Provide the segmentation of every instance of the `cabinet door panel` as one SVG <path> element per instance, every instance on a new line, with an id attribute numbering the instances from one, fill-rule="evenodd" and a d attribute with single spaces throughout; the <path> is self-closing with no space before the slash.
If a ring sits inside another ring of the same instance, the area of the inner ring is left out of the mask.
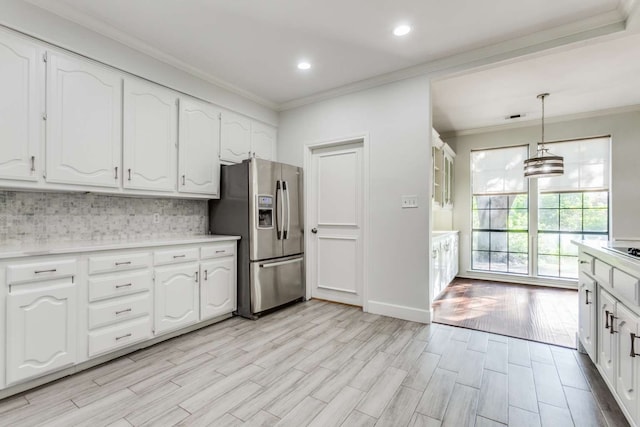
<path id="1" fill-rule="evenodd" d="M 7 385 L 43 375 L 76 362 L 76 287 L 71 283 L 47 287 L 41 290 L 7 295 Z"/>
<path id="2" fill-rule="evenodd" d="M 50 182 L 107 187 L 118 187 L 121 171 L 116 171 L 120 164 L 121 150 L 121 78 L 119 74 L 95 65 L 60 54 L 50 52 L 47 67 L 47 158 L 46 179 Z"/>
<path id="3" fill-rule="evenodd" d="M 618 339 L 617 354 L 616 391 L 622 402 L 631 414 L 636 415 L 638 408 L 638 395 L 637 391 L 638 383 L 638 365 L 640 362 L 640 357 L 631 357 L 631 334 L 637 335 L 640 319 L 623 305 L 618 303 L 617 307 L 616 334 Z M 636 338 L 634 348 L 639 344 Z M 638 348 L 634 352 L 640 352 Z"/>
<path id="4" fill-rule="evenodd" d="M 41 115 L 42 109 L 39 102 L 44 74 L 44 68 L 40 66 L 40 51 L 38 47 L 22 40 L 4 33 L 0 33 L 0 103 L 0 178 L 32 181 L 36 181 L 39 175 L 38 171 L 41 160 L 39 155 L 41 136 L 40 128 L 42 120 Z"/>
<path id="5" fill-rule="evenodd" d="M 197 262 L 178 266 L 157 268 L 155 272 L 155 331 L 156 335 L 164 332 L 191 324 L 198 320 L 199 300 L 198 278 L 199 272 Z"/>
<path id="6" fill-rule="evenodd" d="M 615 374 L 614 370 L 616 354 L 615 344 L 616 342 L 616 334 L 611 333 L 611 327 L 610 314 L 615 313 L 616 307 L 615 299 L 606 292 L 599 288 L 598 302 L 599 306 L 598 315 L 598 338 L 597 342 L 598 352 L 598 364 L 601 368 L 604 375 L 611 385 L 615 385 Z"/>
<path id="7" fill-rule="evenodd" d="M 126 79 L 124 87 L 124 120 L 123 127 L 124 143 L 123 186 L 127 188 L 157 191 L 173 191 L 176 187 L 177 165 L 177 117 L 176 94 L 157 85 Z"/>
<path id="8" fill-rule="evenodd" d="M 595 338 L 595 326 L 596 322 L 595 315 L 595 296 L 594 292 L 595 282 L 581 272 L 579 279 L 579 337 L 583 346 L 593 361 L 595 361 L 595 354 L 594 350 Z"/>
<path id="9" fill-rule="evenodd" d="M 201 288 L 201 320 L 212 318 L 221 315 L 233 312 L 236 308 L 236 280 L 235 263 L 233 257 L 227 257 L 205 262 L 201 264 L 202 277 Z"/>
<path id="10" fill-rule="evenodd" d="M 221 126 L 220 159 L 226 161 L 236 163 L 240 163 L 244 160 L 250 157 L 251 143 L 251 121 L 247 118 L 234 113 L 222 112 Z"/>
<path id="11" fill-rule="evenodd" d="M 180 192 L 206 194 L 217 197 L 219 196 L 219 180 L 220 174 L 219 157 L 220 135 L 220 113 L 212 106 L 203 102 L 187 99 L 180 99 L 179 135 L 179 183 L 178 187 Z"/>
<path id="12" fill-rule="evenodd" d="M 251 149 L 255 156 L 255 157 L 267 160 L 275 160 L 274 151 L 276 140 L 276 129 L 258 122 L 252 122 L 251 141 Z"/>

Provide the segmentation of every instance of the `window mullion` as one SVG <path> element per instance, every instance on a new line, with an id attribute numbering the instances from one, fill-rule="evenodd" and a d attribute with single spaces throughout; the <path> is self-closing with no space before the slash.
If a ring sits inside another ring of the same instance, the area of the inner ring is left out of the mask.
<path id="1" fill-rule="evenodd" d="M 538 208 L 539 204 L 538 191 L 538 182 L 535 178 L 528 181 L 528 193 L 529 207 L 528 211 L 529 215 L 529 222 L 528 226 L 529 232 L 529 276 L 532 277 L 536 276 L 538 265 Z M 530 151 L 534 156 L 537 149 L 537 144 L 532 144 L 530 147 Z"/>

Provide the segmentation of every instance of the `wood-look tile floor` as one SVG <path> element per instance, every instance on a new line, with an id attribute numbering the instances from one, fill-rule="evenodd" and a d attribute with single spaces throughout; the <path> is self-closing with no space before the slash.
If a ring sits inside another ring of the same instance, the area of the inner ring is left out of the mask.
<path id="1" fill-rule="evenodd" d="M 456 278 L 443 292 L 433 304 L 433 322 L 457 326 L 557 345 L 576 349 L 576 337 L 578 321 L 578 294 L 576 290 L 493 282 L 480 280 Z"/>
<path id="2" fill-rule="evenodd" d="M 568 349 L 444 325 L 425 325 L 364 313 L 357 308 L 311 300 L 254 321 L 234 318 L 160 344 L 0 402 L 0 426 L 141 426 L 205 425 L 210 426 L 409 426 L 581 426 L 623 426 L 628 424 L 588 358 Z"/>

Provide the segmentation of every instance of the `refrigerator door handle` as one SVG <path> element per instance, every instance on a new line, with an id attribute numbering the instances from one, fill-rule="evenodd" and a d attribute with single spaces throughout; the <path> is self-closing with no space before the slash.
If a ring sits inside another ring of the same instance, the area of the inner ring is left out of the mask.
<path id="1" fill-rule="evenodd" d="M 268 263 L 261 263 L 258 265 L 262 268 L 270 268 L 284 265 L 302 262 L 304 258 L 300 257 L 298 258 L 282 261 L 280 261 Z"/>
<path id="2" fill-rule="evenodd" d="M 277 180 L 276 187 L 276 199 L 275 203 L 276 229 L 277 239 L 281 241 L 282 233 L 280 227 L 280 220 L 283 219 L 279 213 L 278 206 L 280 201 L 282 215 L 284 215 L 284 210 L 282 205 L 281 184 L 280 180 Z"/>
<path id="3" fill-rule="evenodd" d="M 290 227 L 290 198 L 289 189 L 286 181 L 283 181 L 283 191 L 285 196 L 286 194 L 286 222 L 283 218 L 283 227 L 285 223 L 286 225 L 283 229 L 283 238 L 284 240 L 288 239 L 288 235 Z M 283 209 L 284 211 L 284 206 Z"/>

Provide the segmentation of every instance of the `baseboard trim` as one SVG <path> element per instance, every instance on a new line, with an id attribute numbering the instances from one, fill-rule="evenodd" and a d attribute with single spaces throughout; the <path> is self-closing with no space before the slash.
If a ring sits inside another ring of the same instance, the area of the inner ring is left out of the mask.
<path id="1" fill-rule="evenodd" d="M 431 323 L 431 311 L 410 307 L 375 301 L 368 301 L 368 313 L 377 314 L 396 318 L 404 320 L 422 323 Z"/>

